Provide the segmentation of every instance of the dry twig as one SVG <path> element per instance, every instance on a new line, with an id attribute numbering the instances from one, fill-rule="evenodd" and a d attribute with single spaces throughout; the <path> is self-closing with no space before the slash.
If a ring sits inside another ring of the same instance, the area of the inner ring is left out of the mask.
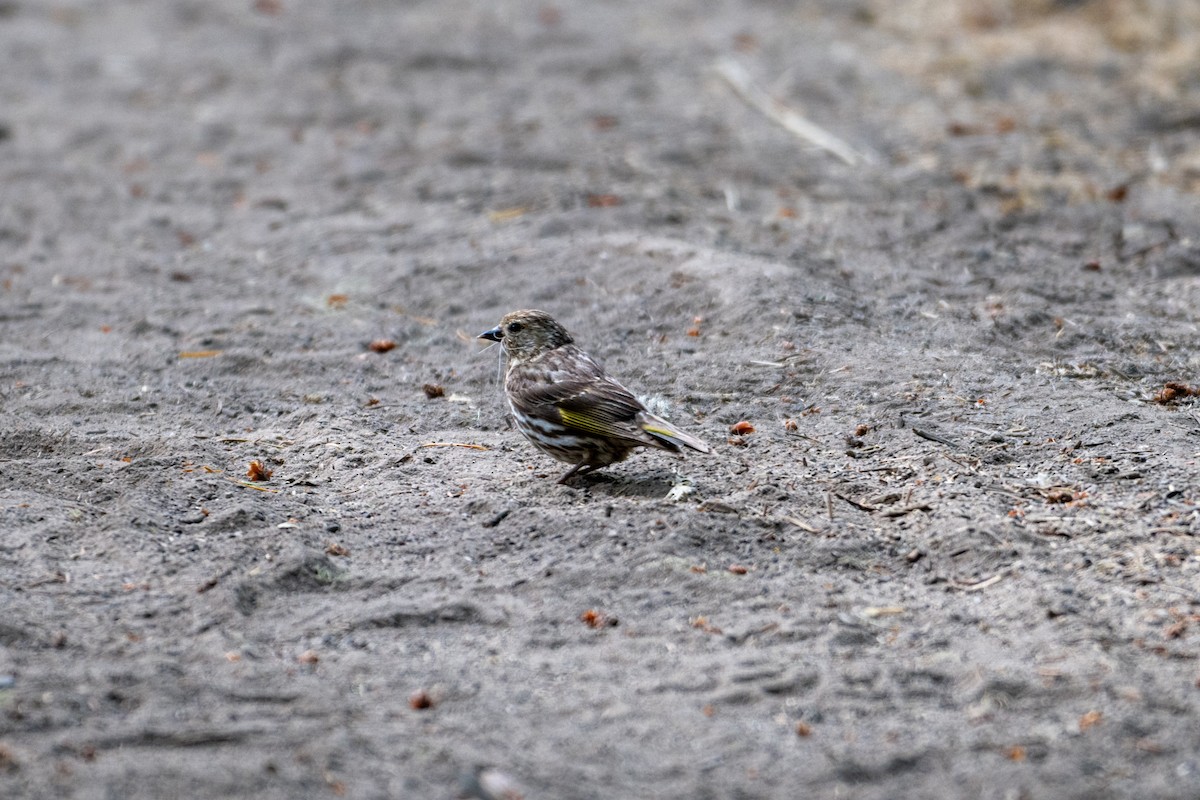
<path id="1" fill-rule="evenodd" d="M 857 501 L 849 497 L 836 492 L 832 493 L 839 499 L 860 510 L 867 512 L 873 512 L 877 510 L 877 507 L 875 506 Z"/>
<path id="2" fill-rule="evenodd" d="M 490 448 L 479 444 L 451 442 L 430 442 L 418 445 L 418 448 L 447 447 L 457 447 L 469 449 L 485 451 Z"/>
<path id="3" fill-rule="evenodd" d="M 731 59 L 722 59 L 715 67 L 716 71 L 746 103 L 763 114 L 793 135 L 830 153 L 852 167 L 867 160 L 845 142 L 802 116 L 799 112 L 774 98 L 765 90 L 756 84 L 742 65 Z"/>
<path id="4" fill-rule="evenodd" d="M 978 582 L 970 584 L 954 581 L 950 584 L 955 588 L 968 592 L 982 591 L 998 583 L 1005 577 L 1005 573 L 998 573 L 990 577 Z"/>

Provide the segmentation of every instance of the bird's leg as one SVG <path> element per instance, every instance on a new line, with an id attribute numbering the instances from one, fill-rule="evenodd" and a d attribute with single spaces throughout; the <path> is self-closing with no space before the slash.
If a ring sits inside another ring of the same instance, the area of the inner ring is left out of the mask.
<path id="1" fill-rule="evenodd" d="M 591 464 L 585 461 L 576 465 L 570 469 L 560 477 L 557 483 L 564 484 L 577 474 L 584 475 L 599 468 L 599 465 Z"/>
<path id="2" fill-rule="evenodd" d="M 558 479 L 557 483 L 564 484 L 569 480 L 583 468 L 587 465 L 587 462 L 581 462 L 574 466 L 565 473 Z"/>

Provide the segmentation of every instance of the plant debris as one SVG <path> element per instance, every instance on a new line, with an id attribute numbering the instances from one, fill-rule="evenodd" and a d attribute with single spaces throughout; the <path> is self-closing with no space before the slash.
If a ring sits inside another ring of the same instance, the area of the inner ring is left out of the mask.
<path id="1" fill-rule="evenodd" d="M 1181 400 L 1188 397 L 1200 396 L 1200 387 L 1190 385 L 1180 382 L 1167 382 L 1161 390 L 1153 396 L 1152 402 L 1163 405 L 1172 405 L 1176 404 Z"/>
<path id="2" fill-rule="evenodd" d="M 619 623 L 618 619 L 603 613 L 595 609 L 590 609 L 580 614 L 580 620 L 589 627 L 595 629 L 607 627 L 616 627 Z"/>
<path id="3" fill-rule="evenodd" d="M 259 460 L 254 460 L 249 463 L 246 475 L 251 481 L 260 482 L 266 482 L 270 480 L 273 474 L 273 470 L 266 468 L 264 464 Z"/>
<path id="4" fill-rule="evenodd" d="M 411 709 L 418 710 L 424 710 L 432 708 L 436 705 L 435 699 L 431 693 L 421 688 L 410 693 L 408 701 Z"/>

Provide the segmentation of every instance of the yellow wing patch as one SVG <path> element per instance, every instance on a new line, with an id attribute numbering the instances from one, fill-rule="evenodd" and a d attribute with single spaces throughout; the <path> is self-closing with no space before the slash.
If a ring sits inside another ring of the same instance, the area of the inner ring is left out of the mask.
<path id="1" fill-rule="evenodd" d="M 602 435 L 607 435 L 611 434 L 611 428 L 602 421 L 593 418 L 584 413 L 568 411 L 560 408 L 559 412 L 563 423 L 571 427 L 581 430 Z"/>
<path id="2" fill-rule="evenodd" d="M 643 425 L 642 429 L 648 433 L 661 435 L 670 438 L 674 438 L 678 435 L 676 431 L 656 426 L 648 425 Z"/>

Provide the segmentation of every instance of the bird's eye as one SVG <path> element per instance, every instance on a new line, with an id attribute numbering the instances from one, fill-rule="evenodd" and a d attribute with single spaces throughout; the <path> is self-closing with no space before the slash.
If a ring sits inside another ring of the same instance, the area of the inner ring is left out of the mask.
<path id="1" fill-rule="evenodd" d="M 523 327 L 522 323 L 518 322 L 509 323 L 508 330 L 509 333 L 517 333 L 521 331 Z"/>

